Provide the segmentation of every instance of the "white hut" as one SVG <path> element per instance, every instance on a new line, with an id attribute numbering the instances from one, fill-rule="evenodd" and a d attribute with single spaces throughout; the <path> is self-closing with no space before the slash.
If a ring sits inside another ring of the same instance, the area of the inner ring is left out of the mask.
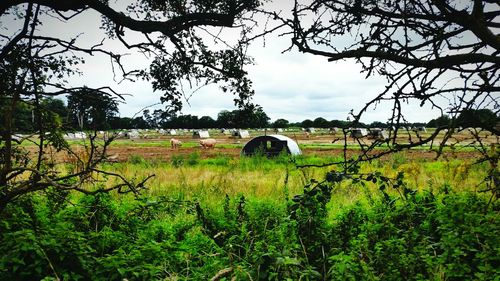
<path id="1" fill-rule="evenodd" d="M 249 132 L 246 130 L 234 130 L 232 133 L 232 137 L 239 138 L 249 138 L 250 136 Z"/>
<path id="2" fill-rule="evenodd" d="M 192 137 L 195 138 L 209 138 L 210 136 L 208 131 L 204 130 L 195 130 L 194 132 L 193 130 L 193 134 Z"/>
<path id="3" fill-rule="evenodd" d="M 85 139 L 87 136 L 85 132 L 73 132 L 75 133 L 68 132 L 70 133 L 66 133 L 63 137 L 64 139 L 68 139 L 72 140 L 77 139 Z"/>
<path id="4" fill-rule="evenodd" d="M 140 137 L 140 133 L 139 130 L 135 129 L 133 129 L 129 131 L 125 134 L 127 135 L 129 139 L 138 139 Z"/>
<path id="5" fill-rule="evenodd" d="M 384 130 L 379 128 L 371 128 L 373 129 L 369 129 L 368 136 L 373 139 L 382 140 L 388 139 L 389 137 L 388 132 Z"/>
<path id="6" fill-rule="evenodd" d="M 350 130 L 351 132 L 351 137 L 356 138 L 360 138 L 364 137 L 368 135 L 368 131 L 366 129 L 362 128 L 354 128 Z"/>
<path id="7" fill-rule="evenodd" d="M 242 154 L 247 156 L 262 153 L 267 156 L 270 157 L 279 155 L 281 153 L 287 153 L 293 155 L 301 155 L 302 153 L 298 145 L 295 141 L 288 137 L 281 135 L 268 135 L 264 136 L 259 136 L 252 139 L 244 146 L 242 150 Z"/>

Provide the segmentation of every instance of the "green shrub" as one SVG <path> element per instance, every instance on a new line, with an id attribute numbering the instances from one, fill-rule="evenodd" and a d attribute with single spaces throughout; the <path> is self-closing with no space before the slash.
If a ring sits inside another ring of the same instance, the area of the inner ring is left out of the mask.
<path id="1" fill-rule="evenodd" d="M 189 166 L 194 166 L 198 164 L 199 164 L 200 160 L 200 156 L 199 152 L 194 152 L 190 153 L 186 162 Z"/>
<path id="2" fill-rule="evenodd" d="M 399 167 L 399 166 L 409 162 L 408 160 L 403 153 L 393 153 L 391 159 L 392 168 L 395 169 Z"/>
<path id="3" fill-rule="evenodd" d="M 171 162 L 172 166 L 177 168 L 181 167 L 184 163 L 185 160 L 183 155 L 179 155 L 176 154 L 172 155 Z"/>
<path id="4" fill-rule="evenodd" d="M 140 155 L 132 154 L 128 157 L 128 162 L 132 164 L 147 164 L 147 162 L 145 158 Z"/>
<path id="5" fill-rule="evenodd" d="M 497 213 L 499 209 L 498 204 L 485 212 L 486 200 L 474 194 L 461 193 L 435 198 L 432 194 L 419 195 L 408 201 L 391 207 L 384 203 L 376 203 L 371 209 L 355 206 L 339 216 L 331 231 L 332 252 L 329 259 L 332 264 L 329 272 L 333 279 L 339 272 L 344 279 L 371 279 L 375 276 L 384 280 L 418 280 L 427 279 L 468 280 L 494 280 L 495 276 L 499 276 L 500 252 L 500 240 L 495 233 L 499 233 L 500 229 Z"/>
<path id="6" fill-rule="evenodd" d="M 64 203 L 55 199 L 55 194 L 48 196 L 37 194 L 11 204 L 0 217 L 0 280 L 52 280 L 58 278 L 64 280 L 156 280 L 160 279 L 209 280 L 222 269 L 232 268 L 231 278 L 263 280 L 495 280 L 500 274 L 500 224 L 498 220 L 500 204 L 494 201 L 488 207 L 488 199 L 476 194 L 462 193 L 435 194 L 430 193 L 409 195 L 407 200 L 391 203 L 382 197 L 369 203 L 357 203 L 339 213 L 333 221 L 328 221 L 327 204 L 330 200 L 331 186 L 312 181 L 301 194 L 292 199 L 279 202 L 263 199 L 227 196 L 223 204 L 208 209 L 193 202 L 163 197 L 129 199 L 105 194 L 88 195 L 70 198 Z M 56 208 L 52 205 L 59 202 Z"/>
<path id="7" fill-rule="evenodd" d="M 219 154 L 221 155 L 217 155 L 217 157 L 203 160 L 202 163 L 209 165 L 211 165 L 225 167 L 229 166 L 231 162 L 231 158 L 226 155 Z"/>

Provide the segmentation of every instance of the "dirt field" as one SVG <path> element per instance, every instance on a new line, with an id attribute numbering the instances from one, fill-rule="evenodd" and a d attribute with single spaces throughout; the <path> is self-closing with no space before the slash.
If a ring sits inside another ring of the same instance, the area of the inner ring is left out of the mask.
<path id="1" fill-rule="evenodd" d="M 212 149 L 190 148 L 181 148 L 177 150 L 173 150 L 167 147 L 113 147 L 109 149 L 109 155 L 110 155 L 119 162 L 127 161 L 131 155 L 136 155 L 151 160 L 156 160 L 167 161 L 172 158 L 173 155 L 188 155 L 196 151 L 200 153 L 200 158 L 212 158 L 220 155 L 224 155 L 230 157 L 240 157 L 241 148 L 216 148 Z M 339 148 L 325 149 L 306 148 L 302 149 L 303 155 L 332 156 L 343 156 L 343 150 Z M 431 160 L 436 157 L 436 153 L 429 151 L 408 151 L 404 154 L 410 159 L 424 159 Z M 442 157 L 448 158 L 465 159 L 470 159 L 478 157 L 479 153 L 470 151 L 472 152 L 464 152 L 444 153 Z M 360 150 L 348 149 L 348 157 L 359 153 Z M 387 159 L 387 155 L 381 159 Z"/>
<path id="2" fill-rule="evenodd" d="M 211 158 L 223 155 L 228 157 L 235 158 L 240 156 L 241 148 L 252 138 L 238 139 L 229 136 L 215 133 L 211 135 L 218 141 L 216 147 L 212 149 L 202 149 L 199 144 L 199 139 L 194 139 L 188 134 L 173 137 L 180 140 L 184 143 L 184 146 L 177 149 L 171 149 L 169 142 L 171 136 L 159 136 L 146 138 L 128 139 L 116 139 L 108 149 L 109 162 L 121 162 L 128 161 L 131 156 L 139 156 L 147 160 L 168 161 L 175 155 L 189 155 L 197 151 L 202 159 Z M 313 134 L 308 137 L 304 134 L 300 132 L 287 132 L 286 135 L 296 141 L 301 147 L 303 154 L 307 156 L 333 157 L 343 155 L 343 148 L 342 150 L 343 139 L 341 135 L 332 135 L 325 133 L 321 133 Z M 423 148 L 404 152 L 407 159 L 419 159 L 432 160 L 436 158 L 436 153 L 428 149 Z M 455 151 L 443 153 L 442 158 L 465 159 L 471 159 L 480 157 L 479 153 L 471 149 Z M 360 153 L 360 150 L 355 148 L 358 144 L 355 139 L 348 138 L 349 149 L 347 151 L 347 156 L 350 157 Z M 71 162 L 71 158 L 66 154 L 57 154 L 57 159 L 62 162 Z M 468 135 L 461 134 L 456 137 L 462 145 L 467 144 Z M 498 136 L 490 136 L 484 140 L 487 143 L 498 143 Z M 370 144 L 373 141 L 365 138 L 361 141 L 366 144 Z M 262 135 L 264 132 L 252 132 L 252 136 Z M 28 147 L 30 151 L 35 152 L 36 147 Z M 392 157 L 393 156 L 384 156 L 382 160 Z M 400 140 L 406 140 L 401 136 Z M 436 144 L 441 140 L 438 138 Z M 333 141 L 335 145 L 331 145 Z"/>
<path id="3" fill-rule="evenodd" d="M 235 139 L 225 136 L 216 136 L 218 146 L 212 149 L 202 149 L 198 144 L 199 140 L 191 138 L 190 136 L 176 136 L 176 138 L 182 141 L 187 147 L 181 147 L 177 149 L 172 149 L 167 143 L 170 138 L 144 139 L 138 139 L 133 141 L 127 140 L 127 144 L 121 145 L 121 140 L 117 140 L 115 145 L 109 148 L 108 154 L 117 161 L 127 161 L 131 155 L 135 155 L 140 156 L 146 159 L 153 159 L 163 161 L 168 161 L 174 155 L 188 155 L 194 152 L 198 152 L 201 158 L 211 158 L 220 155 L 224 155 L 230 157 L 240 157 L 241 149 L 250 139 Z M 332 140 L 336 139 L 335 136 L 327 135 L 313 135 L 308 138 L 302 135 L 288 135 L 298 142 L 304 155 L 329 156 L 343 156 L 343 149 L 339 146 L 343 143 L 341 139 L 336 142 L 337 146 L 331 146 Z M 428 150 L 414 150 L 405 152 L 405 156 L 411 159 L 424 159 L 431 160 L 436 157 L 436 153 Z M 467 159 L 475 158 L 479 156 L 477 152 L 471 151 L 460 151 L 452 153 L 448 152 L 441 157 Z M 348 157 L 361 153 L 358 149 L 349 148 L 347 152 Z M 348 143 L 353 145 L 357 143 L 351 138 Z"/>

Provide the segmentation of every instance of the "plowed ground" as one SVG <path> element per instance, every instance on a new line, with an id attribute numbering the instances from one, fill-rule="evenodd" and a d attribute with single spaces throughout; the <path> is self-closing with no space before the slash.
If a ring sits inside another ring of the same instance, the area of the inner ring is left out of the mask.
<path id="1" fill-rule="evenodd" d="M 222 155 L 233 158 L 240 157 L 241 148 L 249 139 L 235 139 L 225 136 L 221 136 L 215 137 L 217 144 L 215 148 L 209 149 L 202 149 L 198 144 L 199 140 L 193 139 L 190 137 L 180 136 L 175 138 L 182 140 L 185 146 L 173 150 L 168 143 L 169 138 L 153 139 L 140 139 L 132 141 L 128 140 L 126 144 L 120 144 L 121 140 L 117 140 L 115 145 L 111 146 L 107 151 L 111 161 L 116 161 L 121 162 L 126 161 L 132 156 L 139 156 L 145 159 L 152 160 L 169 161 L 175 155 L 188 155 L 197 152 L 202 159 L 211 158 Z M 342 146 L 333 146 L 329 145 L 335 138 L 328 135 L 318 135 L 307 138 L 303 136 L 289 136 L 296 140 L 302 147 L 302 151 L 304 155 L 313 155 L 323 157 L 342 156 L 344 152 Z M 436 152 L 422 149 L 403 152 L 408 159 L 422 159 L 431 160 L 436 157 Z M 462 151 L 446 152 L 441 157 L 448 158 L 468 159 L 480 157 L 479 153 L 470 150 L 466 151 Z M 359 154 L 361 150 L 354 148 L 347 148 L 347 157 Z M 352 139 L 347 142 L 353 145 L 357 143 Z M 392 156 L 383 156 L 382 160 L 386 159 Z M 341 144 L 341 141 L 337 141 L 336 144 Z"/>

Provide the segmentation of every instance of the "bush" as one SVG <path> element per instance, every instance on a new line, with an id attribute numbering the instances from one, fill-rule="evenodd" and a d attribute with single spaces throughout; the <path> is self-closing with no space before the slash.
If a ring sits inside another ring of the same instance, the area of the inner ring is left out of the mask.
<path id="1" fill-rule="evenodd" d="M 147 164 L 147 162 L 145 158 L 140 155 L 132 154 L 131 154 L 128 159 L 128 162 L 132 164 Z"/>
<path id="2" fill-rule="evenodd" d="M 72 199 L 72 204 L 59 203 L 57 208 L 53 207 L 56 197 L 35 195 L 11 204 L 0 216 L 0 280 L 46 280 L 59 278 L 65 280 L 123 280 L 179 279 L 208 280 L 222 269 L 231 269 L 232 278 L 261 280 L 444 280 L 493 280 L 500 275 L 500 225 L 498 221 L 499 203 L 493 201 L 487 209 L 488 200 L 476 194 L 462 193 L 409 195 L 406 201 L 390 203 L 383 197 L 368 204 L 357 203 L 338 214 L 334 221 L 327 221 L 328 186 L 312 182 L 302 194 L 281 203 L 257 199 L 249 200 L 242 196 L 235 198 L 226 197 L 224 205 L 206 209 L 195 203 L 162 197 L 120 200 L 108 194 L 100 194 Z"/>
<path id="3" fill-rule="evenodd" d="M 174 154 L 171 159 L 171 163 L 173 167 L 177 168 L 181 167 L 184 163 L 185 160 L 183 155 L 178 155 Z"/>
<path id="4" fill-rule="evenodd" d="M 191 152 L 193 153 L 189 154 L 187 161 L 187 164 L 190 166 L 194 166 L 198 164 L 199 164 L 200 160 L 200 156 L 199 152 Z"/>
<path id="5" fill-rule="evenodd" d="M 369 209 L 358 205 L 340 215 L 332 228 L 331 235 L 333 244 L 330 259 L 331 264 L 330 271 L 331 277 L 344 276 L 340 279 L 370 279 L 374 276 L 388 280 L 411 280 L 434 279 L 461 280 L 494 280 L 494 276 L 499 276 L 500 252 L 500 240 L 498 236 L 500 229 L 497 213 L 499 209 L 498 204 L 485 212 L 486 200 L 474 194 L 456 194 L 437 198 L 430 194 L 417 196 L 407 202 L 391 207 L 379 202 Z"/>

